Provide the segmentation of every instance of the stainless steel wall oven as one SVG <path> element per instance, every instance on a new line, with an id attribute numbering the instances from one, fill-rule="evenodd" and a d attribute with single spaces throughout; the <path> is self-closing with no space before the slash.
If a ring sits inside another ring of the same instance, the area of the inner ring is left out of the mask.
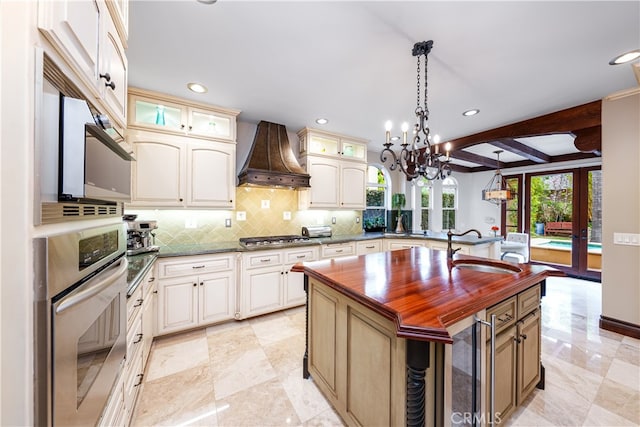
<path id="1" fill-rule="evenodd" d="M 123 223 L 86 229 L 39 239 L 34 242 L 36 266 L 35 373 L 36 406 L 35 425 L 74 426 L 95 425 L 99 420 L 110 393 L 123 368 L 126 349 L 126 284 L 127 269 L 125 229 Z"/>

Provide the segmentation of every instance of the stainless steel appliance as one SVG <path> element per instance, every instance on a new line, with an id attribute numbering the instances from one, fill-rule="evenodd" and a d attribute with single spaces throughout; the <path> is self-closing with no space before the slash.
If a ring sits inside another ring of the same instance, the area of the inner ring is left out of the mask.
<path id="1" fill-rule="evenodd" d="M 114 224 L 34 240 L 36 266 L 35 283 L 36 304 L 35 315 L 36 348 L 35 359 L 35 425 L 74 426 L 94 425 L 98 422 L 113 387 L 122 372 L 126 349 L 126 283 L 128 263 L 125 254 L 126 243 L 124 225 Z"/>
<path id="2" fill-rule="evenodd" d="M 61 95 L 60 114 L 60 127 L 61 131 L 59 161 L 58 199 L 62 201 L 130 201 L 130 170 L 132 157 L 106 132 L 110 126 L 108 120 L 100 115 L 95 120 L 89 109 L 86 101 L 67 97 Z"/>
<path id="3" fill-rule="evenodd" d="M 271 236 L 249 237 L 239 239 L 240 244 L 244 246 L 249 248 L 254 247 L 275 246 L 296 243 L 301 243 L 309 241 L 309 237 L 298 235 L 283 235 L 279 236 Z"/>
<path id="4" fill-rule="evenodd" d="M 302 227 L 302 235 L 309 237 L 332 237 L 332 230 L 330 226 L 323 225 L 325 226 L 310 226 Z"/>
<path id="5" fill-rule="evenodd" d="M 138 221 L 125 221 L 127 229 L 127 255 L 134 255 L 142 253 L 157 251 L 159 250 L 159 246 L 155 245 L 155 235 L 152 231 L 158 228 L 156 221 L 146 221 L 140 220 Z"/>

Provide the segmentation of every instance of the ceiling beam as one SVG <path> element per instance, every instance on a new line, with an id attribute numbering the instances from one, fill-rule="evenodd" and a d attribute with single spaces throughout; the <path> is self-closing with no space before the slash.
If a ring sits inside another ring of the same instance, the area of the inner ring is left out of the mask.
<path id="1" fill-rule="evenodd" d="M 565 133 L 573 133 L 578 130 L 601 125 L 601 99 L 589 103 L 530 119 L 456 139 L 450 140 L 452 153 L 477 144 L 485 143 L 506 138 L 513 138 Z"/>
<path id="2" fill-rule="evenodd" d="M 515 154 L 537 163 L 550 163 L 550 156 L 540 151 L 526 145 L 512 138 L 502 138 L 502 139 L 491 141 L 490 144 L 497 147 Z"/>
<path id="3" fill-rule="evenodd" d="M 602 155 L 601 154 L 601 126 L 592 127 L 578 130 L 574 132 L 576 136 L 574 141 L 574 145 L 579 151 L 589 153 L 593 153 L 598 156 Z"/>
<path id="4" fill-rule="evenodd" d="M 456 151 L 450 154 L 451 157 L 456 159 L 470 162 L 474 163 L 491 168 L 502 167 L 505 165 L 502 161 L 498 166 L 497 160 L 493 159 L 473 153 L 461 150 L 462 151 Z"/>

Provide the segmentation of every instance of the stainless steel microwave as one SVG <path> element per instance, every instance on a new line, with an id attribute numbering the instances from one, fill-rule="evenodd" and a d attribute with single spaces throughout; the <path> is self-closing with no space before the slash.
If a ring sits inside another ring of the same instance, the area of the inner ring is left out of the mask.
<path id="1" fill-rule="evenodd" d="M 61 96 L 60 111 L 60 141 L 58 173 L 58 201 L 97 202 L 95 201 L 126 202 L 131 201 L 131 163 L 133 159 L 106 131 L 103 123 L 94 119 L 85 100 Z"/>

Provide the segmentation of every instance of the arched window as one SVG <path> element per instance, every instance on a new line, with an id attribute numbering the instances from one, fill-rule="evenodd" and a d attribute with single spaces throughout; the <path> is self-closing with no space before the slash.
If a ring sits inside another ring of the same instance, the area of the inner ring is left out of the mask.
<path id="1" fill-rule="evenodd" d="M 419 230 L 425 231 L 430 229 L 431 223 L 433 203 L 432 204 L 433 188 L 430 181 L 423 178 L 416 181 L 414 189 L 414 221 L 413 228 Z"/>
<path id="2" fill-rule="evenodd" d="M 386 211 L 389 198 L 389 193 L 390 184 L 389 175 L 384 167 L 373 165 L 369 165 L 367 171 L 366 206 L 363 217 L 363 226 L 366 231 L 384 230 L 386 226 Z"/>
<path id="3" fill-rule="evenodd" d="M 442 184 L 442 230 L 455 229 L 456 227 L 456 217 L 458 202 L 457 191 L 458 187 L 457 182 L 453 177 L 447 177 Z"/>

